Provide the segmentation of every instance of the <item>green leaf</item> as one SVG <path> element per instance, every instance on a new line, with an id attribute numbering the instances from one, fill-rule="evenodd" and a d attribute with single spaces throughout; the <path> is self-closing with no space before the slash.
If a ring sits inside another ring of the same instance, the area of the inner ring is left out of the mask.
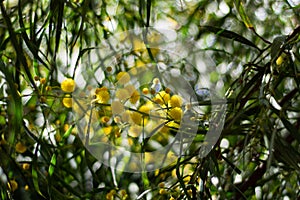
<path id="1" fill-rule="evenodd" d="M 53 174 L 55 169 L 57 158 L 57 157 L 56 153 L 54 153 L 51 159 L 49 169 L 48 171 L 50 178 Z"/>
<path id="2" fill-rule="evenodd" d="M 242 20 L 247 28 L 252 29 L 253 29 L 253 26 L 250 20 L 246 14 L 245 10 L 244 9 L 243 3 L 242 2 L 238 0 L 239 1 L 235 1 L 235 4 L 239 14 L 242 19 Z"/>
<path id="3" fill-rule="evenodd" d="M 33 166 L 32 169 L 32 178 L 34 186 L 35 191 L 40 195 L 45 198 L 46 198 L 41 192 L 39 187 L 38 174 L 37 170 L 34 168 L 37 166 Z"/>
<path id="4" fill-rule="evenodd" d="M 259 50 L 260 50 L 256 45 L 247 39 L 240 35 L 234 32 L 220 28 L 211 26 L 200 26 L 200 30 L 198 31 L 204 32 L 208 32 L 213 33 L 219 36 L 234 40 L 235 41 L 239 42 L 248 46 L 254 47 L 255 48 Z"/>
<path id="5" fill-rule="evenodd" d="M 69 126 L 71 127 L 66 131 L 62 137 L 62 142 L 67 138 L 68 138 L 70 134 L 71 134 L 74 127 L 74 125 L 71 125 L 73 126 Z"/>

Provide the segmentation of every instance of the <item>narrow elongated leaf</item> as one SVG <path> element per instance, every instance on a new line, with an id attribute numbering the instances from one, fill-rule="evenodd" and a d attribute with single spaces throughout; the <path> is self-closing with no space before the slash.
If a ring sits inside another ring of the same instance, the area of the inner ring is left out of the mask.
<path id="1" fill-rule="evenodd" d="M 71 127 L 66 131 L 62 137 L 63 142 L 66 138 L 68 138 L 70 134 L 71 134 L 74 127 L 74 125 L 71 125 L 73 126 L 69 126 Z"/>
<path id="2" fill-rule="evenodd" d="M 21 129 L 21 127 L 20 123 L 22 120 L 22 113 L 23 113 L 22 109 L 22 105 L 21 98 L 15 86 L 14 79 L 12 73 L 2 60 L 0 60 L 0 72 L 2 72 L 6 78 L 8 84 L 11 97 L 11 101 L 8 102 L 8 105 L 9 117 L 11 121 L 11 125 L 10 123 L 11 128 L 10 133 L 8 139 L 9 144 L 13 147 L 15 146 L 15 140 L 16 136 L 20 133 Z M 11 151 L 13 151 L 13 148 L 11 148 Z"/>
<path id="3" fill-rule="evenodd" d="M 32 178 L 34 186 L 35 191 L 40 195 L 45 198 L 45 197 L 41 192 L 39 187 L 38 174 L 37 170 L 34 168 L 37 166 L 33 166 L 32 169 Z"/>
<path id="4" fill-rule="evenodd" d="M 242 19 L 242 20 L 247 28 L 252 29 L 253 29 L 253 26 L 249 18 L 246 14 L 243 4 L 241 1 L 236 1 L 235 4 L 239 14 Z"/>
<path id="5" fill-rule="evenodd" d="M 235 41 L 239 42 L 248 46 L 254 47 L 256 49 L 260 50 L 256 45 L 247 39 L 240 35 L 234 32 L 220 28 L 211 26 L 200 26 L 200 31 L 203 32 L 208 32 L 213 33 L 222 37 L 234 40 Z"/>
<path id="6" fill-rule="evenodd" d="M 55 169 L 57 158 L 57 157 L 56 153 L 54 153 L 51 159 L 49 169 L 48 171 L 50 178 L 53 174 Z"/>

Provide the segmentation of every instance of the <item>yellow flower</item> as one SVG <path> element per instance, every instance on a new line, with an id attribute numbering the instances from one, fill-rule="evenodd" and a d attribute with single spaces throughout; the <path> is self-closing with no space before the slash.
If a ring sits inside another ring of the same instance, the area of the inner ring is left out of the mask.
<path id="1" fill-rule="evenodd" d="M 164 195 L 168 193 L 165 189 L 160 189 L 159 192 L 160 195 Z"/>
<path id="2" fill-rule="evenodd" d="M 19 153 L 24 153 L 27 149 L 25 145 L 20 142 L 18 142 L 15 147 L 16 148 L 16 152 Z"/>
<path id="3" fill-rule="evenodd" d="M 170 94 L 169 94 L 164 91 L 161 91 L 157 94 L 156 95 L 153 100 L 155 100 L 153 101 L 161 105 L 166 104 L 167 104 L 170 99 Z"/>
<path id="4" fill-rule="evenodd" d="M 28 163 L 23 163 L 22 166 L 23 170 L 28 170 L 30 168 L 30 164 Z"/>
<path id="5" fill-rule="evenodd" d="M 123 199 L 127 199 L 127 195 L 128 197 L 126 190 L 122 189 L 124 190 L 120 190 L 120 193 L 123 198 Z"/>
<path id="6" fill-rule="evenodd" d="M 119 116 L 115 116 L 117 117 L 114 117 L 114 122 L 118 124 L 119 123 L 121 123 L 121 118 Z"/>
<path id="7" fill-rule="evenodd" d="M 73 79 L 69 78 L 65 79 L 61 84 L 61 88 L 64 92 L 68 92 L 69 93 L 74 91 L 75 89 L 75 81 Z"/>
<path id="8" fill-rule="evenodd" d="M 133 104 L 134 104 L 140 99 L 140 95 L 138 91 L 136 89 L 132 94 L 130 98 L 130 102 Z"/>
<path id="9" fill-rule="evenodd" d="M 143 60 L 137 59 L 139 60 L 136 60 L 135 66 L 137 67 L 141 67 L 145 66 L 145 62 L 141 61 Z"/>
<path id="10" fill-rule="evenodd" d="M 148 102 L 140 107 L 139 110 L 141 112 L 149 115 L 150 114 L 150 110 L 152 110 L 154 106 L 153 106 L 152 102 L 148 101 L 150 102 Z"/>
<path id="11" fill-rule="evenodd" d="M 116 78 L 118 82 L 118 83 L 123 84 L 125 84 L 129 82 L 130 80 L 130 75 L 126 72 L 119 72 L 116 77 Z"/>
<path id="12" fill-rule="evenodd" d="M 149 94 L 149 89 L 147 88 L 143 88 L 142 91 L 142 93 L 146 95 Z"/>
<path id="13" fill-rule="evenodd" d="M 27 185 L 26 184 L 24 188 L 26 192 L 27 191 L 29 190 L 29 186 Z"/>
<path id="14" fill-rule="evenodd" d="M 101 118 L 101 122 L 104 123 L 108 123 L 110 119 L 108 116 L 104 116 L 102 117 Z"/>
<path id="15" fill-rule="evenodd" d="M 10 180 L 8 185 L 11 191 L 15 191 L 18 187 L 18 183 L 14 180 Z"/>
<path id="16" fill-rule="evenodd" d="M 52 89 L 52 87 L 50 86 L 46 86 L 45 90 L 46 88 L 46 91 L 51 91 Z"/>
<path id="17" fill-rule="evenodd" d="M 105 127 L 104 126 L 103 131 L 106 135 L 109 135 L 112 131 L 113 127 L 111 126 L 107 126 L 109 127 Z"/>
<path id="18" fill-rule="evenodd" d="M 181 107 L 182 105 L 182 100 L 180 96 L 178 95 L 173 95 L 170 100 L 169 103 L 170 107 L 174 107 L 173 108 L 177 107 Z"/>
<path id="19" fill-rule="evenodd" d="M 160 182 L 158 185 L 159 188 L 164 188 L 165 187 L 165 183 L 164 182 Z"/>
<path id="20" fill-rule="evenodd" d="M 41 84 L 46 84 L 46 78 L 41 78 L 40 81 Z"/>
<path id="21" fill-rule="evenodd" d="M 113 200 L 114 198 L 114 194 L 110 193 L 107 193 L 106 195 L 106 199 L 109 200 Z"/>
<path id="22" fill-rule="evenodd" d="M 135 124 L 140 125 L 142 121 L 142 114 L 139 113 L 135 111 L 132 111 L 130 115 L 131 119 Z"/>
<path id="23" fill-rule="evenodd" d="M 72 99 L 68 93 L 67 95 L 64 96 L 66 97 L 64 97 L 62 102 L 65 107 L 67 108 L 71 108 L 72 106 Z"/>
<path id="24" fill-rule="evenodd" d="M 278 57 L 276 61 L 277 66 L 278 65 L 281 65 L 283 63 L 284 59 L 282 55 Z"/>
<path id="25" fill-rule="evenodd" d="M 96 98 L 96 102 L 101 104 L 102 103 L 107 103 L 110 98 L 110 95 L 107 88 L 105 87 L 100 87 L 102 88 L 97 88 L 95 91 Z"/>
<path id="26" fill-rule="evenodd" d="M 178 107 L 174 107 L 176 108 L 172 108 L 169 112 L 170 117 L 174 120 L 176 121 L 180 121 L 182 117 L 182 109 Z"/>

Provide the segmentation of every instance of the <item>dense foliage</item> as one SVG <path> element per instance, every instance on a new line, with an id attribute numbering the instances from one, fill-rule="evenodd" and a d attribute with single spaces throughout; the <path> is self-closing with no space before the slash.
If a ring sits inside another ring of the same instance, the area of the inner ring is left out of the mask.
<path id="1" fill-rule="evenodd" d="M 0 199 L 295 199 L 300 196 L 300 115 L 300 41 L 300 2 L 295 0 L 272 1 L 245 1 L 233 0 L 219 1 L 167 0 L 163 1 L 139 0 L 100 1 L 88 0 L 14 1 L 1 1 L 0 33 Z M 107 144 L 125 147 L 121 151 L 112 149 Z M 160 153 L 152 153 L 166 146 L 170 143 L 170 148 Z M 142 163 L 134 153 L 141 155 Z M 124 154 L 125 149 L 133 154 Z M 210 83 L 206 87 L 204 79 Z"/>

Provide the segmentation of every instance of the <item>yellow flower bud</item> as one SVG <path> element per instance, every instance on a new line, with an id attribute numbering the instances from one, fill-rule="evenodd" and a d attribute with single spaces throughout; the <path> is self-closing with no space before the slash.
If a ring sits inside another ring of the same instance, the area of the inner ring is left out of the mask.
<path id="1" fill-rule="evenodd" d="M 113 70 L 111 66 L 110 66 L 106 68 L 107 73 L 108 72 L 112 72 L 112 70 Z"/>
<path id="2" fill-rule="evenodd" d="M 149 89 L 147 88 L 143 88 L 142 91 L 142 93 L 146 95 L 149 94 Z"/>
<path id="3" fill-rule="evenodd" d="M 46 86 L 45 90 L 46 88 L 46 91 L 51 91 L 52 89 L 52 87 L 50 86 Z"/>
<path id="4" fill-rule="evenodd" d="M 26 184 L 24 188 L 26 192 L 27 191 L 29 190 L 29 186 L 27 185 Z"/>
<path id="5" fill-rule="evenodd" d="M 16 148 L 16 152 L 19 153 L 24 153 L 27 149 L 25 145 L 20 142 L 18 142 L 15 147 Z"/>
<path id="6" fill-rule="evenodd" d="M 41 78 L 40 81 L 41 84 L 46 84 L 46 78 Z"/>
<path id="7" fill-rule="evenodd" d="M 171 89 L 167 87 L 166 89 L 165 87 L 165 92 L 169 94 L 171 91 Z"/>
<path id="8" fill-rule="evenodd" d="M 23 163 L 22 166 L 23 170 L 28 170 L 30 168 L 30 164 L 28 163 Z"/>
<path id="9" fill-rule="evenodd" d="M 166 183 L 162 182 L 158 184 L 159 189 L 160 188 L 164 188 L 165 186 L 165 184 Z"/>
<path id="10" fill-rule="evenodd" d="M 160 195 L 163 195 L 167 194 L 167 191 L 164 189 L 160 189 L 159 192 Z"/>
<path id="11" fill-rule="evenodd" d="M 276 61 L 276 65 L 281 65 L 283 63 L 284 59 L 282 55 L 278 57 Z"/>
<path id="12" fill-rule="evenodd" d="M 102 123 L 106 123 L 109 122 L 110 118 L 107 116 L 103 116 L 102 118 L 101 116 L 101 121 Z"/>

